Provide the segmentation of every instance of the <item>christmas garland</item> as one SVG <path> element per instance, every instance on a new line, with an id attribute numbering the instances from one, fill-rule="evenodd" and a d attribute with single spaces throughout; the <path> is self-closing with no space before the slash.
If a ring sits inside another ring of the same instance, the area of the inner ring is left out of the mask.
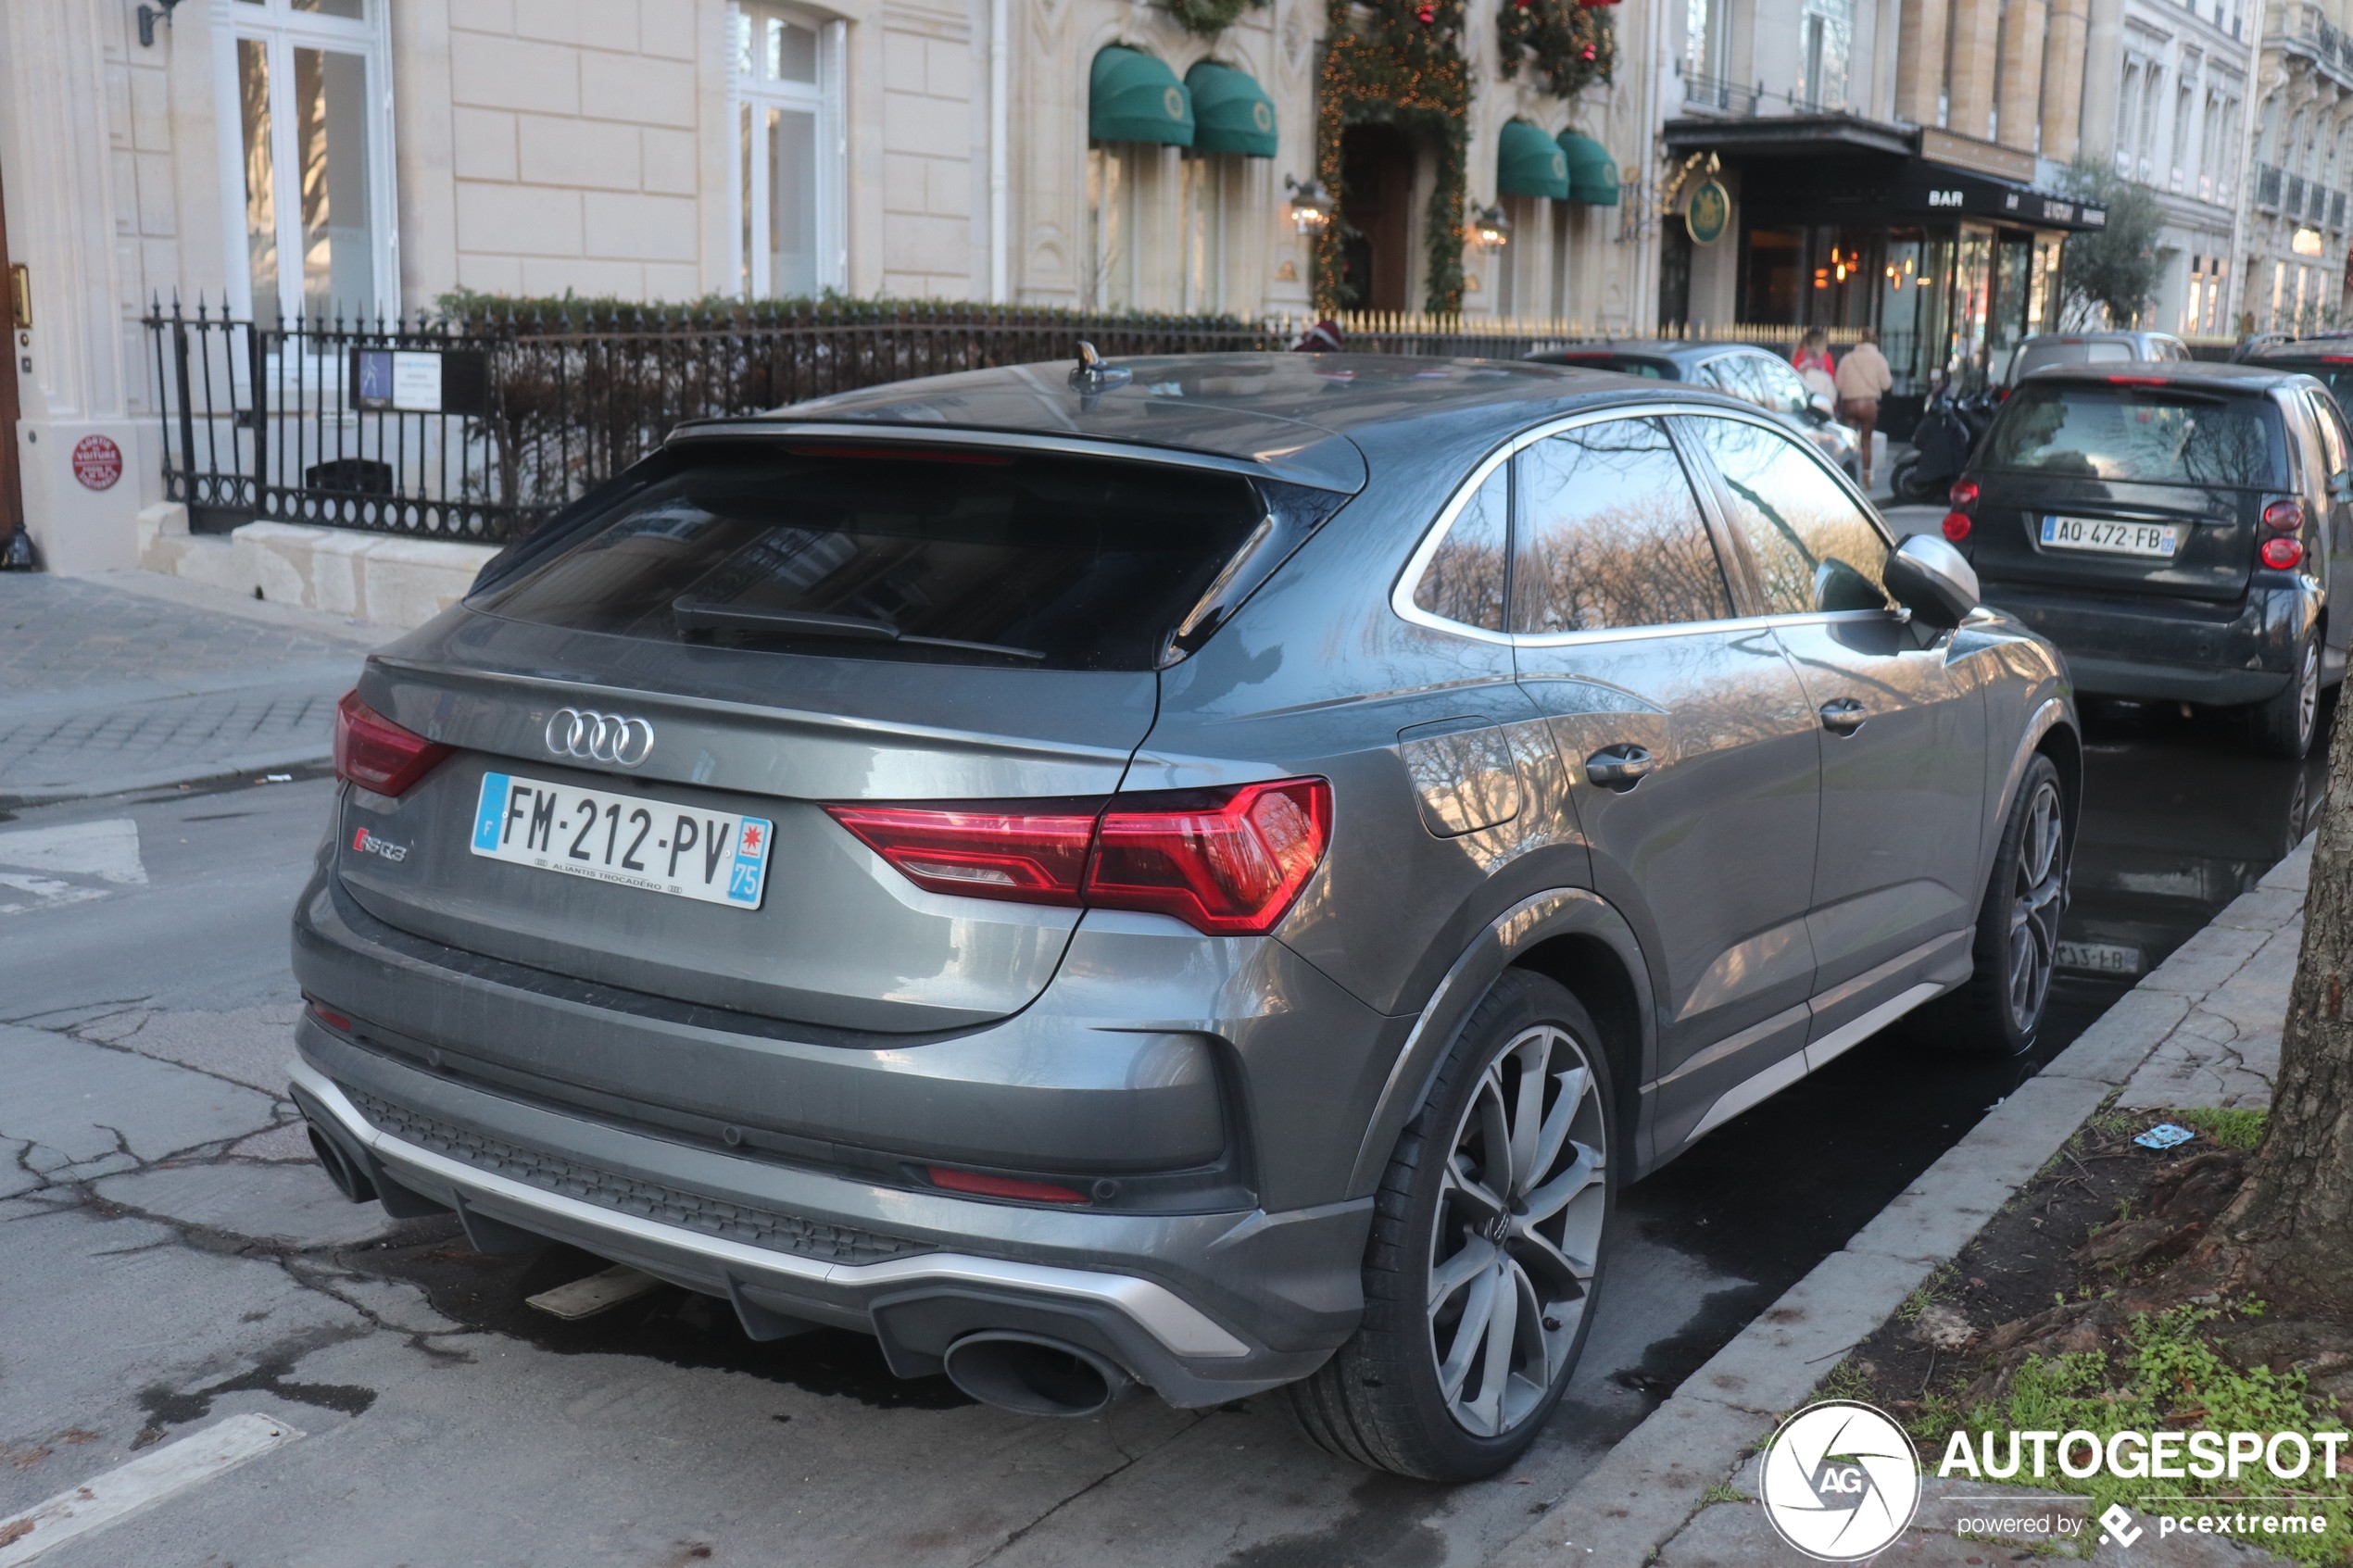
<path id="1" fill-rule="evenodd" d="M 1265 6 L 1270 0 L 1164 0 L 1165 7 L 1179 26 L 1194 35 L 1213 40 L 1220 36 L 1238 20 L 1245 9 Z"/>
<path id="2" fill-rule="evenodd" d="M 1352 124 L 1387 122 L 1433 143 L 1439 168 L 1423 225 L 1428 265 L 1424 309 L 1440 315 L 1459 312 L 1463 290 L 1464 213 L 1468 141 L 1469 70 L 1461 48 L 1466 0 L 1378 0 L 1362 24 L 1353 0 L 1327 0 L 1327 31 L 1317 94 L 1317 177 L 1336 199 L 1343 199 L 1341 134 Z M 1312 256 L 1314 296 L 1319 310 L 1330 312 L 1346 307 L 1340 294 L 1342 250 L 1349 230 L 1336 216 L 1315 243 Z"/>
<path id="3" fill-rule="evenodd" d="M 1596 80 L 1606 82 L 1612 78 L 1616 56 L 1614 30 L 1607 12 L 1570 0 L 1504 0 L 1497 12 L 1497 32 L 1503 76 L 1514 79 L 1524 63 L 1531 66 L 1548 92 L 1563 98 L 1571 97 Z"/>

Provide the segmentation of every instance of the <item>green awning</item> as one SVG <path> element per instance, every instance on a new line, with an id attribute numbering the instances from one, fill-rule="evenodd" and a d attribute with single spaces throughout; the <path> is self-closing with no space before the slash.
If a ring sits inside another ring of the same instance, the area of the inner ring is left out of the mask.
<path id="1" fill-rule="evenodd" d="M 1572 131 L 1565 131 L 1558 138 L 1559 148 L 1566 156 L 1569 184 L 1569 199 L 1584 205 L 1613 207 L 1619 203 L 1619 180 L 1615 162 L 1608 151 L 1597 141 Z"/>
<path id="2" fill-rule="evenodd" d="M 1197 126 L 1191 145 L 1199 152 L 1227 153 L 1270 158 L 1276 156 L 1278 144 L 1273 102 L 1252 77 L 1239 69 L 1203 60 L 1189 69 L 1183 82 L 1189 94 Z"/>
<path id="3" fill-rule="evenodd" d="M 1567 159 L 1562 148 L 1537 126 L 1514 119 L 1503 126 L 1499 141 L 1497 185 L 1498 194 L 1539 196 L 1566 200 L 1571 194 Z"/>
<path id="4" fill-rule="evenodd" d="M 1195 119 L 1189 95 L 1166 65 L 1152 56 L 1114 44 L 1098 53 L 1091 68 L 1088 132 L 1091 141 L 1160 143 L 1189 148 L 1195 140 Z"/>

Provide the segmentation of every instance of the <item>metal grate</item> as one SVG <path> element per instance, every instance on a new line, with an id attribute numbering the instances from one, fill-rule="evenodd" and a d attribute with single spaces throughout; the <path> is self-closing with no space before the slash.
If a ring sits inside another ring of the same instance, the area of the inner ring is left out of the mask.
<path id="1" fill-rule="evenodd" d="M 924 1244 L 726 1201 L 620 1174 L 460 1129 L 347 1086 L 345 1091 L 378 1128 L 405 1141 L 491 1173 L 641 1218 L 786 1253 L 845 1263 L 867 1263 L 937 1250 Z"/>

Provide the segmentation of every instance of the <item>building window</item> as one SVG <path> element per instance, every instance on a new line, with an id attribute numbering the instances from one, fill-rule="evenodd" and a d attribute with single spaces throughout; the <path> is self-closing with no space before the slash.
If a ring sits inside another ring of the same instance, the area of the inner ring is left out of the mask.
<path id="1" fill-rule="evenodd" d="M 1730 92 L 1725 70 L 1729 27 L 1725 0 L 1686 0 L 1685 89 L 1687 101 L 1718 108 L 1730 108 Z"/>
<path id="2" fill-rule="evenodd" d="M 1805 97 L 1815 110 L 1836 111 L 1846 107 L 1849 61 L 1851 51 L 1853 0 L 1804 0 L 1802 42 Z"/>
<path id="3" fill-rule="evenodd" d="M 1189 313 L 1252 312 L 1258 300 L 1245 275 L 1253 221 L 1264 209 L 1266 160 L 1232 153 L 1189 153 L 1180 157 L 1179 171 L 1183 247 L 1180 308 Z"/>
<path id="4" fill-rule="evenodd" d="M 735 38 L 731 87 L 736 107 L 734 196 L 740 289 L 747 298 L 805 297 L 845 285 L 844 157 L 840 86 L 846 23 L 808 21 L 774 7 L 747 4 L 736 7 L 732 18 Z"/>
<path id="5" fill-rule="evenodd" d="M 232 309 L 267 326 L 281 327 L 298 318 L 348 320 L 397 313 L 400 307 L 391 166 L 391 94 L 384 0 L 233 0 L 213 6 L 215 82 Z"/>

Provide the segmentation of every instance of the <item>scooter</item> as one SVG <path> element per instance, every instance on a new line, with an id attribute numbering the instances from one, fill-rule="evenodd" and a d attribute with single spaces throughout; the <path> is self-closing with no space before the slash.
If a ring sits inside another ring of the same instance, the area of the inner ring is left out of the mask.
<path id="1" fill-rule="evenodd" d="M 1978 442 L 1990 426 L 1996 405 L 1989 393 L 1961 398 L 1951 394 L 1948 383 L 1939 378 L 1912 435 L 1913 453 L 1898 462 L 1890 473 L 1891 496 L 1899 504 L 1923 504 L 1942 499 L 1952 482 L 1961 474 Z"/>

